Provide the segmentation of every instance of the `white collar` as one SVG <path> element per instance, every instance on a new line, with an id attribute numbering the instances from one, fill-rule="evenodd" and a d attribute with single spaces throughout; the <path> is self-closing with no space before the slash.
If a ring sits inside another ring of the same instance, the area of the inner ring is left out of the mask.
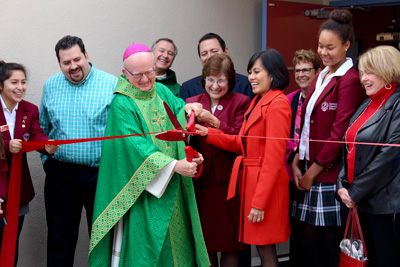
<path id="1" fill-rule="evenodd" d="M 337 76 L 341 76 L 345 75 L 348 70 L 353 67 L 353 62 L 351 58 L 347 57 L 346 56 L 346 61 L 336 70 L 337 71 L 329 76 L 333 77 Z M 320 76 L 323 77 L 329 72 L 329 66 L 326 66 L 321 72 Z"/>
<path id="2" fill-rule="evenodd" d="M 162 80 L 167 78 L 167 73 L 166 72 L 163 74 L 155 77 L 157 78 L 155 79 Z"/>
<path id="3" fill-rule="evenodd" d="M 19 102 L 17 102 L 17 103 L 12 111 L 9 111 L 1 95 L 0 96 L 1 103 L 3 107 L 3 110 L 8 110 L 11 114 L 15 109 L 15 111 L 18 110 Z"/>

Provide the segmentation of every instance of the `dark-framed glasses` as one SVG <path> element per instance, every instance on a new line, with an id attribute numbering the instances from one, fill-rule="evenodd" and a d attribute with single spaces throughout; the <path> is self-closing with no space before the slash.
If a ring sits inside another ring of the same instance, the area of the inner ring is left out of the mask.
<path id="1" fill-rule="evenodd" d="M 134 78 L 132 79 L 139 80 L 141 79 L 143 75 L 147 76 L 147 78 L 151 78 L 155 75 L 154 68 L 154 67 L 150 69 L 142 73 L 143 72 L 133 72 L 135 73 L 130 72 L 126 67 L 125 70 Z"/>
<path id="2" fill-rule="evenodd" d="M 295 69 L 295 74 L 298 75 L 300 74 L 301 71 L 302 73 L 308 75 L 306 74 L 310 74 L 310 73 L 313 68 L 304 68 L 302 69 Z"/>

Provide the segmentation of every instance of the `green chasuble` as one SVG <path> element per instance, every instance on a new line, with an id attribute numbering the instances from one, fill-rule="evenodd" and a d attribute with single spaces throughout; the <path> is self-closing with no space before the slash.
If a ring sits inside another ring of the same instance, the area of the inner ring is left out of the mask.
<path id="1" fill-rule="evenodd" d="M 103 143 L 96 195 L 89 253 L 89 266 L 110 266 L 114 226 L 124 215 L 124 226 L 121 257 L 119 266 L 133 267 L 146 266 L 210 266 L 206 248 L 203 237 L 191 178 L 174 173 L 162 197 L 159 199 L 147 192 L 145 188 L 161 169 L 173 160 L 185 158 L 183 142 L 168 142 L 157 139 L 154 134 L 103 141 Z M 144 92 L 132 86 L 122 74 L 119 79 L 109 113 L 105 135 L 109 136 L 126 135 L 165 131 L 174 129 L 163 106 L 162 101 L 166 102 L 171 108 L 181 124 L 185 126 L 184 101 L 174 96 L 167 87 L 156 82 L 151 90 Z"/>

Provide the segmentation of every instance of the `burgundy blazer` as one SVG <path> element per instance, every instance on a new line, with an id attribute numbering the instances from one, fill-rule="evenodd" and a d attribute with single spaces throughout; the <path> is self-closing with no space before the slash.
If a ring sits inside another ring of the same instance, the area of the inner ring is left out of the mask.
<path id="1" fill-rule="evenodd" d="M 22 100 L 19 104 L 16 114 L 16 117 L 14 133 L 14 139 L 20 139 L 24 141 L 29 141 L 50 140 L 44 133 L 39 124 L 39 114 L 38 107 L 26 101 Z M 32 182 L 26 156 L 24 152 L 22 160 L 21 194 L 20 205 L 25 205 L 31 201 L 35 195 Z M 4 131 L 3 135 L 5 147 L 5 153 L 8 164 L 8 169 L 11 170 L 12 158 L 13 154 L 9 150 L 9 145 L 11 138 L 9 131 Z M 1 108 L 0 117 L 0 125 L 7 125 L 3 110 L 3 106 L 0 103 Z M 43 148 L 40 152 L 48 155 Z M 9 177 L 9 172 L 7 176 Z"/>
<path id="2" fill-rule="evenodd" d="M 197 179 L 193 179 L 194 183 L 207 185 L 212 165 L 218 182 L 225 182 L 229 181 L 233 164 L 238 154 L 227 151 L 207 143 L 204 141 L 204 137 L 198 137 L 191 139 L 191 145 L 204 156 L 203 169 L 202 175 Z M 227 93 L 219 102 L 215 111 L 214 114 L 220 121 L 220 130 L 227 134 L 238 135 L 244 119 L 244 114 L 248 108 L 251 101 L 249 97 L 238 93 Z M 209 94 L 205 93 L 185 99 L 187 103 L 193 103 L 197 102 L 202 104 L 203 108 L 211 112 L 211 104 Z M 207 124 L 205 126 L 210 127 Z"/>
<path id="3" fill-rule="evenodd" d="M 8 179 L 7 175 L 8 171 L 8 166 L 6 158 L 5 161 L 1 164 L 0 169 L 0 197 L 4 199 L 5 200 L 7 199 L 8 187 Z M 4 213 L 2 214 L 0 216 L 1 219 L 3 214 L 4 217 Z M 3 204 L 2 205 L 3 207 Z"/>
<path id="4" fill-rule="evenodd" d="M 342 76 L 333 77 L 317 100 L 313 108 L 310 119 L 310 139 L 318 140 L 341 141 L 348 126 L 351 117 L 365 98 L 365 91 L 361 86 L 358 73 L 353 67 Z M 315 180 L 317 182 L 332 183 L 336 183 L 338 175 L 343 146 L 339 143 L 309 142 L 310 164 L 313 164 L 316 160 L 324 169 Z M 317 80 L 316 76 L 312 84 L 309 92 L 302 106 L 301 117 L 301 129 L 303 129 L 304 119 L 308 103 L 315 90 Z"/>

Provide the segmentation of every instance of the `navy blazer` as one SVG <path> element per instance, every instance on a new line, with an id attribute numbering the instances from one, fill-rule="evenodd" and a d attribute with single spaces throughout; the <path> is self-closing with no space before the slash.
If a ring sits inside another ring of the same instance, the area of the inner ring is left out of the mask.
<path id="1" fill-rule="evenodd" d="M 20 139 L 24 141 L 29 141 L 50 140 L 44 133 L 39 124 L 39 114 L 38 107 L 26 101 L 22 100 L 19 104 L 16 114 L 16 117 L 14 133 L 14 139 Z M 22 159 L 22 166 L 21 189 L 20 205 L 25 205 L 31 201 L 35 195 L 25 152 Z M 11 138 L 9 131 L 4 131 L 3 135 L 5 147 L 5 154 L 7 159 L 9 171 L 11 170 L 12 158 L 13 154 L 9 150 L 9 145 Z M 2 105 L 0 105 L 2 109 L 0 113 L 0 125 L 6 125 L 7 123 L 4 114 Z M 40 152 L 47 154 L 43 148 Z"/>
<path id="2" fill-rule="evenodd" d="M 350 68 L 343 76 L 336 76 L 332 78 L 318 98 L 313 108 L 310 119 L 310 139 L 318 140 L 341 141 L 344 134 L 349 124 L 350 119 L 366 96 L 365 91 L 361 86 L 358 73 L 354 68 Z M 338 175 L 342 153 L 342 145 L 339 143 L 317 142 L 309 142 L 310 165 L 316 162 L 324 168 L 324 171 L 319 174 L 315 181 L 327 183 L 336 183 Z M 315 90 L 318 75 L 311 85 L 310 90 L 302 106 L 301 115 L 301 129 L 303 129 L 304 119 L 308 103 Z"/>
<path id="3" fill-rule="evenodd" d="M 191 145 L 203 155 L 204 159 L 203 166 L 204 164 L 202 175 L 197 179 L 193 179 L 194 183 L 207 185 L 210 175 L 210 171 L 214 171 L 218 182 L 228 182 L 230 178 L 233 164 L 238 154 L 227 151 L 205 142 L 204 137 L 200 137 L 191 138 Z M 213 115 L 220 120 L 220 130 L 227 134 L 238 135 L 244 120 L 244 115 L 250 104 L 250 98 L 241 94 L 235 93 L 227 93 L 219 102 Z M 187 103 L 201 103 L 205 109 L 211 112 L 211 104 L 209 95 L 206 93 L 201 94 L 187 99 Z M 210 126 L 206 124 L 205 126 Z"/>
<path id="4" fill-rule="evenodd" d="M 181 90 L 180 97 L 181 98 L 186 101 L 187 98 L 201 94 L 205 93 L 206 92 L 201 83 L 201 76 L 196 77 L 183 83 L 182 86 Z M 246 95 L 252 99 L 253 99 L 255 95 L 252 91 L 252 89 L 247 77 L 236 73 L 236 80 L 237 80 L 232 92 L 239 93 Z"/>

